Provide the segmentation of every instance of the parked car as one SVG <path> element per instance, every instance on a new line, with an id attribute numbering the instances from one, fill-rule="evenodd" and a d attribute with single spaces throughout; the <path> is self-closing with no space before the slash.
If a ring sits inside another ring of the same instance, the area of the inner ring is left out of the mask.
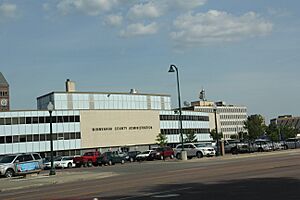
<path id="1" fill-rule="evenodd" d="M 24 175 L 32 173 L 39 173 L 42 169 L 43 168 L 42 159 L 39 154 L 35 153 L 28 153 L 24 154 L 17 154 L 7 155 L 3 157 L 0 161 L 0 175 L 3 176 L 7 177 L 7 178 L 19 175 Z"/>
<path id="2" fill-rule="evenodd" d="M 201 158 L 204 156 L 204 153 L 202 149 L 197 147 L 195 144 L 191 143 L 187 143 L 183 145 L 184 149 L 187 153 L 187 157 L 190 158 L 194 157 Z M 180 157 L 182 149 L 182 145 L 180 144 L 178 145 L 177 145 L 175 149 L 174 148 L 175 154 L 177 159 L 180 159 Z M 213 148 L 212 146 L 211 148 Z"/>
<path id="3" fill-rule="evenodd" d="M 126 160 L 132 162 L 136 161 L 136 156 L 142 152 L 139 151 L 130 151 L 126 153 L 128 155 L 125 156 Z"/>
<path id="4" fill-rule="evenodd" d="M 71 168 L 76 166 L 74 162 L 73 163 L 74 156 L 58 156 L 60 157 L 55 157 L 54 162 L 54 167 L 59 168 Z M 51 168 L 51 163 L 50 161 L 46 163 L 47 167 L 47 168 Z"/>
<path id="5" fill-rule="evenodd" d="M 73 159 L 74 164 L 75 162 L 76 167 L 86 166 L 88 167 L 92 167 L 92 165 L 97 165 L 97 160 L 100 155 L 100 152 L 98 151 L 94 151 L 90 152 L 87 152 L 85 153 L 81 156 L 75 156 Z"/>
<path id="6" fill-rule="evenodd" d="M 145 151 L 137 155 L 136 158 L 137 161 L 152 160 L 154 160 L 156 156 L 156 153 L 158 153 L 154 150 L 148 150 L 146 151 Z"/>
<path id="7" fill-rule="evenodd" d="M 169 158 L 173 159 L 175 155 L 175 154 L 174 150 L 170 147 L 160 147 L 156 148 L 156 159 L 158 159 L 162 160 L 169 157 Z"/>
<path id="8" fill-rule="evenodd" d="M 300 148 L 300 139 L 296 138 L 290 138 L 286 140 L 285 143 L 285 148 L 288 149 Z"/>
<path id="9" fill-rule="evenodd" d="M 254 150 L 258 152 L 268 151 L 272 151 L 273 149 L 272 143 L 270 141 L 262 139 L 257 139 L 259 140 L 255 140 L 254 145 Z"/>
<path id="10" fill-rule="evenodd" d="M 97 164 L 100 166 L 105 165 L 114 165 L 115 163 L 119 163 L 124 164 L 126 159 L 126 154 L 115 151 L 107 151 L 109 152 L 105 152 L 99 156 L 97 160 Z"/>
<path id="11" fill-rule="evenodd" d="M 202 150 L 203 154 L 203 156 L 210 157 L 215 156 L 216 154 L 216 150 L 211 146 L 207 146 L 207 144 L 203 143 L 196 143 L 195 145 L 197 148 Z"/>

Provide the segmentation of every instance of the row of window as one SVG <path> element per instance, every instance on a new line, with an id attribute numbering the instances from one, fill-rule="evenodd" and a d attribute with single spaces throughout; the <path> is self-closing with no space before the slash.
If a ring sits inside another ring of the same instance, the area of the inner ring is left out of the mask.
<path id="1" fill-rule="evenodd" d="M 6 91 L 0 91 L 0 96 L 8 96 L 8 92 Z"/>
<path id="2" fill-rule="evenodd" d="M 230 125 L 235 126 L 240 125 L 244 125 L 244 121 L 222 121 L 220 122 L 222 126 Z"/>
<path id="3" fill-rule="evenodd" d="M 247 119 L 247 115 L 222 115 L 221 113 L 220 118 L 221 119 Z"/>
<path id="4" fill-rule="evenodd" d="M 23 135 L 5 136 L 0 136 L 0 144 L 18 143 L 27 142 L 35 142 L 46 141 L 50 141 L 51 137 L 51 135 L 49 134 L 33 134 L 31 135 Z M 80 132 L 68 132 L 66 133 L 54 133 L 52 134 L 53 138 L 53 140 L 64 140 L 81 139 L 81 135 Z"/>
<path id="5" fill-rule="evenodd" d="M 244 131 L 244 129 L 240 127 L 233 127 L 235 128 L 229 127 L 231 128 L 221 128 L 221 131 L 224 132 L 233 132 L 238 133 L 236 132 Z"/>
<path id="6" fill-rule="evenodd" d="M 50 118 L 48 115 L 47 117 L 43 116 L 38 116 L 40 117 L 18 117 L 0 118 L 0 125 L 9 125 L 26 124 L 35 124 L 50 123 Z M 80 122 L 80 117 L 78 116 L 52 116 L 52 123 L 61 123 L 76 122 Z"/>
<path id="7" fill-rule="evenodd" d="M 207 116 L 198 116 L 186 115 L 182 115 L 182 120 L 185 121 L 209 121 L 209 117 Z M 179 120 L 179 115 L 160 115 L 160 120 L 164 120 L 177 121 Z"/>
<path id="8" fill-rule="evenodd" d="M 190 132 L 197 133 L 209 133 L 209 129 L 202 128 L 204 129 L 198 128 L 200 129 L 184 129 L 182 130 L 183 134 L 192 133 Z M 161 129 L 161 133 L 164 134 L 169 135 L 176 134 L 180 134 L 180 133 L 179 129 Z"/>

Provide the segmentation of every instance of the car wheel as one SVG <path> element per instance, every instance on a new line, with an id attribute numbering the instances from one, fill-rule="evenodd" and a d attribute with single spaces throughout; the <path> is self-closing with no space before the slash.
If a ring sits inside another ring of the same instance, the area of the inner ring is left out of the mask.
<path id="1" fill-rule="evenodd" d="M 131 156 L 130 161 L 130 162 L 134 162 L 134 160 Z"/>
<path id="2" fill-rule="evenodd" d="M 76 164 L 76 168 L 80 168 L 81 166 L 81 164 Z"/>
<path id="3" fill-rule="evenodd" d="M 88 161 L 87 164 L 88 167 L 92 167 L 93 164 L 92 161 Z"/>
<path id="4" fill-rule="evenodd" d="M 177 159 L 181 159 L 180 153 L 177 153 L 176 156 Z"/>
<path id="5" fill-rule="evenodd" d="M 8 169 L 5 173 L 4 175 L 6 178 L 10 178 L 14 176 L 14 171 L 12 169 Z"/>
<path id="6" fill-rule="evenodd" d="M 197 152 L 196 156 L 198 157 L 196 158 L 202 158 L 203 156 L 202 152 Z"/>
<path id="7" fill-rule="evenodd" d="M 68 163 L 67 167 L 70 168 L 72 168 L 72 163 Z"/>
<path id="8" fill-rule="evenodd" d="M 126 163 L 125 162 L 122 158 L 121 163 L 122 164 Z"/>

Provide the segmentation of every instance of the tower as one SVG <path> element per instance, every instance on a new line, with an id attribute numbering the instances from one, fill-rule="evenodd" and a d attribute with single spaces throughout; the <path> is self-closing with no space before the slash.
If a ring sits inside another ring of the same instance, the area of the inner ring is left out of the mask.
<path id="1" fill-rule="evenodd" d="M 8 111 L 10 110 L 9 93 L 9 85 L 2 73 L 0 71 L 0 111 Z"/>

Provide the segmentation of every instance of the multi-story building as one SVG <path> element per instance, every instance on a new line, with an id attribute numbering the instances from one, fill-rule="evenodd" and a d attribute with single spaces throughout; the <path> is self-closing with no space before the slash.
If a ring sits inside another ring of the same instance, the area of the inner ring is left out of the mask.
<path id="1" fill-rule="evenodd" d="M 223 133 L 223 137 L 224 139 L 228 139 L 232 137 L 232 136 L 237 137 L 239 132 L 247 132 L 244 128 L 244 123 L 247 119 L 247 106 L 229 105 L 224 102 L 199 101 L 195 101 L 197 102 L 192 102 L 190 107 L 187 107 L 183 109 L 190 110 L 195 110 L 193 111 L 208 113 L 209 115 L 209 124 L 210 130 L 215 129 L 215 122 L 214 109 L 216 109 L 216 116 L 217 120 L 218 132 L 222 132 Z"/>
<path id="2" fill-rule="evenodd" d="M 35 152 L 46 153 L 50 151 L 50 118 L 47 109 L 49 102 L 53 104 L 55 109 L 52 113 L 54 150 L 58 155 L 76 155 L 80 154 L 82 150 L 95 149 L 102 150 L 108 148 L 145 149 L 152 145 L 155 145 L 157 136 L 160 132 L 166 134 L 170 144 L 174 145 L 180 141 L 178 114 L 171 110 L 171 99 L 169 95 L 157 94 L 141 94 L 134 90 L 129 93 L 114 93 L 110 92 L 106 93 L 94 92 L 76 92 L 75 87 L 75 83 L 68 80 L 66 92 L 52 92 L 37 98 L 37 104 L 38 110 L 17 111 L 3 112 L 0 113 L 0 154 L 16 153 L 23 152 Z M 199 112 L 183 112 L 183 131 L 191 130 L 195 132 L 198 140 L 205 141 L 211 140 L 209 133 L 209 129 L 208 114 Z"/>
<path id="3" fill-rule="evenodd" d="M 300 137 L 300 117 L 294 117 L 291 115 L 285 115 L 281 116 L 276 117 L 278 118 L 272 119 L 270 121 L 270 123 L 273 123 L 280 127 L 281 126 L 287 126 L 292 127 L 298 130 L 298 134 L 297 137 Z"/>
<path id="4" fill-rule="evenodd" d="M 0 111 L 9 111 L 10 107 L 10 102 L 9 89 L 9 85 L 2 73 L 0 71 Z"/>

